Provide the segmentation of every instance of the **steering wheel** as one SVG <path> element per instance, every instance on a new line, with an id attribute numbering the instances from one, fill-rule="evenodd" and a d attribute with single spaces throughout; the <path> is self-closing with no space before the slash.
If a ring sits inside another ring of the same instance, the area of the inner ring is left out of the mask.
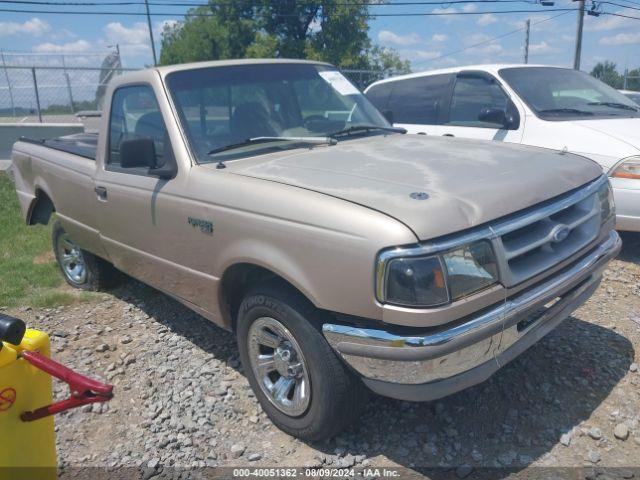
<path id="1" fill-rule="evenodd" d="M 303 123 L 304 127 L 311 131 L 323 131 L 327 129 L 326 127 L 330 126 L 332 121 L 321 115 L 315 114 L 307 117 L 303 119 Z"/>

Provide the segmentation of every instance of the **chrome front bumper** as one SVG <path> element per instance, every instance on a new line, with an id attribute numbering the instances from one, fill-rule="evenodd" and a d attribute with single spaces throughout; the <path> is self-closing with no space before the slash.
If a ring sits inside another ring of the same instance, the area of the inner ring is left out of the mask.
<path id="1" fill-rule="evenodd" d="M 506 363 L 524 351 L 554 328 L 590 297 L 599 284 L 602 271 L 608 262 L 617 255 L 622 245 L 618 233 L 611 231 L 606 239 L 580 260 L 541 283 L 470 319 L 441 330 L 432 329 L 425 335 L 403 336 L 384 330 L 363 328 L 337 324 L 323 324 L 323 333 L 328 342 L 352 368 L 362 376 L 365 383 L 373 390 L 383 395 L 406 400 L 430 400 L 448 395 L 484 380 Z"/>

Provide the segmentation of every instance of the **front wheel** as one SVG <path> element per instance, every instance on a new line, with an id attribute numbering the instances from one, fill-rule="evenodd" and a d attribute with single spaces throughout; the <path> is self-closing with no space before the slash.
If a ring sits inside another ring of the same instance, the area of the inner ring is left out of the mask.
<path id="1" fill-rule="evenodd" d="M 245 297 L 239 309 L 237 331 L 240 356 L 248 379 L 263 409 L 277 427 L 291 435 L 305 440 L 316 441 L 331 437 L 357 419 L 365 403 L 366 393 L 361 381 L 351 373 L 335 354 L 317 327 L 322 324 L 320 314 L 309 302 L 288 286 L 275 283 L 257 288 Z"/>
<path id="2" fill-rule="evenodd" d="M 80 248 L 69 236 L 58 220 L 52 226 L 52 241 L 55 257 L 59 267 L 67 283 L 77 289 L 95 291 L 114 286 L 120 281 L 120 274 L 113 266 L 104 260 Z"/>

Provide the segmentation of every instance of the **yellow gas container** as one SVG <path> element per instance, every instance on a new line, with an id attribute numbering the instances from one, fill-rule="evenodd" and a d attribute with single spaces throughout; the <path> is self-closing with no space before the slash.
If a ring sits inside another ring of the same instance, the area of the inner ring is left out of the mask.
<path id="1" fill-rule="evenodd" d="M 27 330 L 18 346 L 2 341 L 0 351 L 0 480 L 47 479 L 56 477 L 56 458 L 54 420 L 52 416 L 29 422 L 21 421 L 21 413 L 31 411 L 52 403 L 52 380 L 50 375 L 35 367 L 19 356 L 22 351 L 36 351 L 47 357 L 51 356 L 48 334 L 35 330 Z"/>

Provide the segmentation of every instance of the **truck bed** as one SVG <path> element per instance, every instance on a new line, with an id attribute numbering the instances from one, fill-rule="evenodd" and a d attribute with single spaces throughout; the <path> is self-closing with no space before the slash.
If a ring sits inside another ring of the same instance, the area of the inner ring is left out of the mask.
<path id="1" fill-rule="evenodd" d="M 97 151 L 98 133 L 80 133 L 61 137 L 49 139 L 33 139 L 22 137 L 20 141 L 48 147 L 57 150 L 77 155 L 95 161 Z"/>

